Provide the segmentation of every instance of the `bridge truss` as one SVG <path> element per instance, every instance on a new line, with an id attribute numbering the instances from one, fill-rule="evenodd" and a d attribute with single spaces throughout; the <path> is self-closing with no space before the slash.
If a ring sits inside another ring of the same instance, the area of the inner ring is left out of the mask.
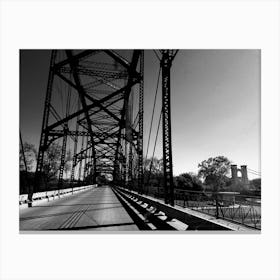
<path id="1" fill-rule="evenodd" d="M 30 193 L 31 198 L 33 192 L 38 190 L 39 183 L 48 165 L 48 151 L 52 145 L 58 144 L 61 148 L 58 184 L 61 189 L 66 165 L 66 159 L 71 153 L 71 181 L 88 179 L 91 183 L 95 183 L 99 175 L 112 176 L 114 181 L 124 181 L 127 185 L 136 176 L 140 184 L 143 176 L 142 156 L 143 140 L 143 75 L 144 51 L 136 50 L 117 51 L 113 50 L 52 50 L 49 74 L 44 110 L 43 121 L 36 170 L 36 180 L 33 189 Z"/>
<path id="2" fill-rule="evenodd" d="M 35 182 L 29 193 L 29 199 L 32 200 L 33 193 L 39 190 L 43 176 L 51 169 L 49 161 L 50 156 L 49 150 L 53 147 L 59 147 L 60 162 L 58 168 L 58 189 L 62 188 L 66 171 L 71 173 L 71 184 L 81 181 L 89 183 L 95 183 L 101 175 L 113 180 L 115 184 L 128 186 L 142 193 L 143 189 L 143 126 L 144 104 L 144 50 L 53 50 L 51 54 L 49 74 L 44 108 L 42 128 L 36 167 Z M 159 59 L 162 70 L 162 106 L 163 156 L 165 187 L 165 202 L 174 205 L 173 184 L 170 101 L 170 71 L 172 62 L 177 52 L 172 50 L 161 50 Z"/>

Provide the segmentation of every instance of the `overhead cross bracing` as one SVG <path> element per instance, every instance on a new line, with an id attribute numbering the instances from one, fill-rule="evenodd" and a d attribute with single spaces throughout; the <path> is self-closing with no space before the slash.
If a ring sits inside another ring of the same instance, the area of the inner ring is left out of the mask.
<path id="1" fill-rule="evenodd" d="M 139 50 L 52 50 L 46 97 L 41 136 L 39 148 L 35 183 L 29 195 L 32 199 L 32 193 L 38 190 L 42 176 L 47 165 L 45 156 L 50 146 L 59 143 L 62 147 L 59 171 L 59 188 L 62 181 L 66 162 L 66 158 L 69 152 L 72 158 L 71 169 L 71 181 L 83 179 L 90 175 L 91 183 L 95 183 L 98 176 L 108 174 L 114 177 L 114 181 L 119 181 L 124 179 L 127 183 L 132 180 L 131 176 L 138 176 L 141 182 L 143 131 L 143 74 L 144 52 Z M 129 151 L 130 156 L 126 156 Z"/>

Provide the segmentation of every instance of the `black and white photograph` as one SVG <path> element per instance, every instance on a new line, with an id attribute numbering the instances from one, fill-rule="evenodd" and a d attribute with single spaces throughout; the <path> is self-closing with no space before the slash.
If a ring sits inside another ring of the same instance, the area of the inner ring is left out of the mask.
<path id="1" fill-rule="evenodd" d="M 112 0 L 0 0 L 0 280 L 268 280 L 280 280 L 280 94 L 280 2 L 276 0 Z"/>
<path id="2" fill-rule="evenodd" d="M 261 50 L 188 50 L 184 49 L 130 50 L 105 49 L 101 50 L 20 50 L 20 172 L 19 225 L 21 231 L 64 230 L 119 231 L 191 231 L 216 230 L 261 232 L 260 115 L 260 72 Z"/>

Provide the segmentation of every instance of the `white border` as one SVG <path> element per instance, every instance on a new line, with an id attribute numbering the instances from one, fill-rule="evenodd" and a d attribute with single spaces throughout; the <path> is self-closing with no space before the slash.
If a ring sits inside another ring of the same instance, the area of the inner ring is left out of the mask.
<path id="1" fill-rule="evenodd" d="M 97 2 L 83 1 L 20 1 L 1 1 L 1 83 L 0 115 L 1 127 L 0 174 L 1 200 L 0 279 L 211 279 L 279 279 L 279 156 L 279 1 L 152 1 L 148 2 L 110 1 Z M 214 234 L 174 235 L 63 235 L 18 235 L 18 203 L 17 199 L 18 171 L 16 159 L 18 158 L 18 120 L 19 64 L 18 49 L 23 48 L 105 48 L 103 47 L 118 48 L 244 48 L 262 49 L 262 165 L 263 187 L 263 219 L 261 235 L 218 235 Z"/>

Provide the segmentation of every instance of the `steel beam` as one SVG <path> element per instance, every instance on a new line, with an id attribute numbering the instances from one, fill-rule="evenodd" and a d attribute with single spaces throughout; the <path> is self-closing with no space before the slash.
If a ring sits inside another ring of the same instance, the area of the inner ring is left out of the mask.
<path id="1" fill-rule="evenodd" d="M 170 92 L 171 91 L 170 84 L 170 71 L 172 63 L 173 58 L 171 50 L 161 50 L 162 56 L 161 60 L 162 74 L 162 131 L 163 153 L 163 160 L 164 178 L 165 200 L 166 204 L 174 205 L 174 193 L 173 176 L 172 153 L 171 125 L 171 115 Z"/>
<path id="2" fill-rule="evenodd" d="M 52 95 L 52 91 L 54 76 L 54 68 L 57 52 L 58 51 L 54 50 L 51 53 L 50 66 L 46 95 L 45 100 L 43 118 L 39 148 L 38 152 L 36 169 L 35 174 L 34 182 L 29 189 L 28 198 L 29 201 L 32 201 L 32 197 L 34 192 L 38 191 L 39 186 L 42 173 L 43 163 L 44 157 L 44 153 L 46 149 L 48 141 L 48 132 L 45 130 L 48 125 L 50 110 L 51 99 Z M 30 207 L 33 204 L 29 204 Z"/>
<path id="3" fill-rule="evenodd" d="M 139 101 L 138 122 L 139 126 L 138 143 L 138 188 L 140 193 L 143 193 L 143 183 L 144 185 L 143 176 L 143 126 L 144 106 L 144 52 L 142 49 L 140 57 L 140 74 L 142 78 L 140 84 Z"/>
<path id="4" fill-rule="evenodd" d="M 78 62 L 71 60 L 73 56 L 71 50 L 66 50 L 66 53 L 70 61 L 69 63 L 71 67 L 74 80 L 79 94 L 81 105 L 84 111 L 84 113 L 86 117 L 88 125 L 88 130 L 90 134 L 90 139 L 92 147 L 92 156 L 95 157 L 95 150 L 94 146 L 95 144 L 93 136 L 93 132 L 92 130 L 91 123 L 89 115 L 87 108 L 87 105 L 85 97 L 85 92 L 83 87 L 80 81 L 80 78 L 77 72 Z M 94 160 L 94 175 L 92 176 L 96 176 L 96 169 L 95 164 L 96 166 L 95 158 Z M 97 178 L 93 178 L 93 182 L 95 182 L 95 179 Z"/>

